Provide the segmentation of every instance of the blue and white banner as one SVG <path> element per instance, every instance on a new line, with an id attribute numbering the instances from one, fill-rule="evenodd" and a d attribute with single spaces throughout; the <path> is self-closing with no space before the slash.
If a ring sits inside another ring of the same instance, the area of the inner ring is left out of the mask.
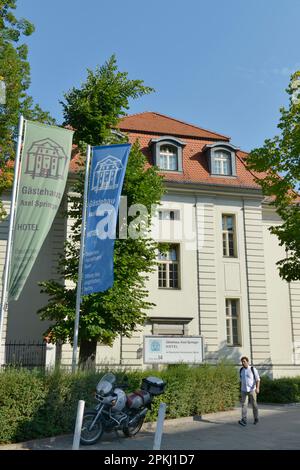
<path id="1" fill-rule="evenodd" d="M 131 144 L 120 144 L 120 145 L 100 146 L 92 147 L 92 158 L 90 171 L 86 213 L 86 223 L 84 247 L 83 270 L 82 293 L 84 295 L 105 291 L 113 285 L 114 277 L 113 265 L 114 247 L 118 211 L 121 193 Z"/>

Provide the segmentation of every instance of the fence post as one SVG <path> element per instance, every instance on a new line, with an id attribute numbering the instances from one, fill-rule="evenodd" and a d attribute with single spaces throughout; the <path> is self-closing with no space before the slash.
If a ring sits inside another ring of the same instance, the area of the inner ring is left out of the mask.
<path id="1" fill-rule="evenodd" d="M 3 367 L 5 364 L 5 344 L 3 341 L 2 344 L 0 343 L 0 371 L 2 366 Z"/>
<path id="2" fill-rule="evenodd" d="M 157 424 L 156 429 L 154 440 L 153 450 L 160 450 L 163 428 L 164 420 L 166 409 L 166 403 L 161 403 L 159 407 Z"/>
<path id="3" fill-rule="evenodd" d="M 45 365 L 46 369 L 50 370 L 55 368 L 56 362 L 56 345 L 51 343 L 47 343 L 46 346 L 45 361 Z"/>
<path id="4" fill-rule="evenodd" d="M 79 450 L 80 438 L 82 425 L 84 410 L 85 405 L 85 401 L 81 400 L 79 400 L 78 404 L 76 422 L 75 426 L 75 430 L 73 440 L 72 450 Z"/>

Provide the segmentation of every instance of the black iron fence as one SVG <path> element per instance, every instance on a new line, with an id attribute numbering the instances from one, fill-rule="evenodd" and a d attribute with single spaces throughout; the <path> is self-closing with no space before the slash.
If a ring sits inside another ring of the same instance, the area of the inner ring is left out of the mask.
<path id="1" fill-rule="evenodd" d="M 23 367 L 45 367 L 46 349 L 46 342 L 36 342 L 34 341 L 26 343 L 24 342 L 15 342 L 7 342 L 5 345 L 5 365 L 15 365 Z"/>

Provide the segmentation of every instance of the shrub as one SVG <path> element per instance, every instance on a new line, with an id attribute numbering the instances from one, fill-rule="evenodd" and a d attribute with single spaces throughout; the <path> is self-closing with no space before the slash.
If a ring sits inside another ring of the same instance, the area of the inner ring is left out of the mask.
<path id="1" fill-rule="evenodd" d="M 59 371 L 49 373 L 12 368 L 0 373 L 0 442 L 17 442 L 37 438 L 48 437 L 74 431 L 78 399 L 86 400 L 86 408 L 94 406 L 95 402 L 93 394 L 97 383 L 104 372 L 95 373 L 91 372 L 79 372 L 75 374 Z M 156 419 L 159 402 L 165 402 L 167 406 L 166 418 L 174 418 L 229 409 L 234 406 L 238 398 L 238 382 L 235 367 L 225 364 L 215 366 L 203 365 L 196 367 L 191 367 L 184 365 L 169 366 L 165 371 L 135 371 L 127 372 L 128 382 L 128 393 L 140 387 L 141 379 L 146 376 L 152 375 L 159 376 L 167 382 L 165 394 L 155 397 L 151 411 L 147 416 L 148 421 Z M 118 382 L 124 382 L 124 371 L 116 372 Z"/>
<path id="2" fill-rule="evenodd" d="M 267 377 L 262 377 L 261 382 L 261 392 L 259 398 L 261 402 L 270 403 L 292 403 L 300 401 L 300 376 L 296 377 L 282 378 L 272 380 Z"/>
<path id="3" fill-rule="evenodd" d="M 7 442 L 22 439 L 23 436 L 19 433 L 20 429 L 27 423 L 31 421 L 36 412 L 45 402 L 47 394 L 46 385 L 44 381 L 43 375 L 37 372 L 30 372 L 26 370 L 10 369 L 0 374 L 0 442 Z"/>

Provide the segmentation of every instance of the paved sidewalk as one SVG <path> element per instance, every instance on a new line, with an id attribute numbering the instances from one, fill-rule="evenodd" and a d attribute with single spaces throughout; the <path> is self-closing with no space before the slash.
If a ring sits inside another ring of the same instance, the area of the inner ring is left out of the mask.
<path id="1" fill-rule="evenodd" d="M 161 450 L 242 450 L 257 449 L 261 450 L 282 449 L 300 449 L 300 407 L 296 405 L 260 405 L 260 421 L 258 425 L 253 425 L 252 411 L 249 407 L 248 416 L 249 421 L 247 427 L 242 427 L 237 423 L 241 413 L 239 408 L 230 411 L 204 415 L 200 417 L 191 417 L 165 421 Z M 155 423 L 145 423 L 140 433 L 134 438 L 124 438 L 123 432 L 104 434 L 99 442 L 92 446 L 81 446 L 80 450 L 153 450 Z M 54 450 L 71 449 L 73 436 L 68 435 L 8 445 L 0 445 L 0 450 Z"/>

